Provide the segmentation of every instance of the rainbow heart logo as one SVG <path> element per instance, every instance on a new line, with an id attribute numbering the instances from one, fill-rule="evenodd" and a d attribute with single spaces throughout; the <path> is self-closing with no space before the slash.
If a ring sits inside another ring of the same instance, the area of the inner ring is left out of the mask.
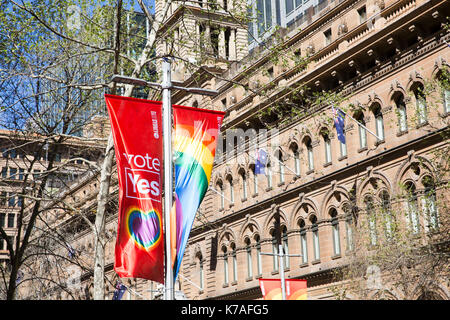
<path id="1" fill-rule="evenodd" d="M 126 222 L 127 230 L 129 235 L 134 241 L 138 246 L 146 250 L 150 250 L 154 247 L 160 242 L 161 238 L 161 218 L 159 213 L 154 209 L 146 213 L 141 211 L 139 208 L 134 207 L 129 209 L 126 218 Z"/>

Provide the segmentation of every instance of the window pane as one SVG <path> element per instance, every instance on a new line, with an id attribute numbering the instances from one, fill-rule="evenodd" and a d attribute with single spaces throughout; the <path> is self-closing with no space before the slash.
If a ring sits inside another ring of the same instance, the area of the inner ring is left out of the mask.
<path id="1" fill-rule="evenodd" d="M 224 284 L 228 284 L 228 256 L 225 256 L 224 261 Z"/>
<path id="2" fill-rule="evenodd" d="M 246 250 L 247 250 L 247 260 L 248 274 L 247 274 L 249 278 L 252 277 L 252 257 L 251 248 L 249 245 Z"/>
<path id="3" fill-rule="evenodd" d="M 4 213 L 0 213 L 0 228 L 3 228 L 5 225 L 5 220 L 6 214 Z"/>
<path id="4" fill-rule="evenodd" d="M 233 261 L 233 281 L 236 282 L 237 280 L 237 259 L 236 252 L 237 251 L 233 250 L 233 257 L 232 255 Z"/>
<path id="5" fill-rule="evenodd" d="M 286 230 L 285 231 L 284 229 L 282 238 L 283 246 L 283 251 L 286 256 L 284 256 L 284 266 L 285 268 L 289 268 L 289 255 L 288 257 L 289 251 L 288 242 L 288 238 Z"/>
<path id="6" fill-rule="evenodd" d="M 258 34 L 262 34 L 264 31 L 264 5 L 263 0 L 257 0 L 257 10 L 256 14 L 257 16 Z"/>
<path id="7" fill-rule="evenodd" d="M 406 112 L 406 108 L 405 106 L 401 106 L 398 108 L 399 118 L 399 128 L 401 132 L 406 131 L 407 129 L 407 121 Z"/>
<path id="8" fill-rule="evenodd" d="M 265 21 L 266 25 L 265 28 L 266 30 L 271 28 L 272 24 L 272 6 L 271 1 L 273 0 L 265 0 Z"/>
<path id="9" fill-rule="evenodd" d="M 203 290 L 204 285 L 203 282 L 203 263 L 201 259 L 199 262 L 199 276 L 200 280 L 199 286 L 201 289 L 199 290 Z"/>
<path id="10" fill-rule="evenodd" d="M 329 139 L 327 139 L 329 138 L 325 139 L 325 149 L 326 163 L 332 162 L 331 161 L 331 143 Z"/>
<path id="11" fill-rule="evenodd" d="M 272 187 L 272 176 L 271 167 L 269 164 L 267 167 L 267 175 L 266 173 L 267 181 L 267 187 L 270 188 Z"/>
<path id="12" fill-rule="evenodd" d="M 247 4 L 247 17 L 250 21 L 248 23 L 248 40 L 250 44 L 254 39 L 253 40 L 254 33 L 253 26 L 254 28 L 254 23 L 252 22 L 254 17 L 253 14 L 253 7 L 254 6 Z"/>
<path id="13" fill-rule="evenodd" d="M 300 164 L 299 153 L 296 151 L 294 154 L 294 158 L 295 172 L 298 175 L 300 175 Z"/>
<path id="14" fill-rule="evenodd" d="M 347 237 L 346 242 L 347 240 L 347 250 L 351 251 L 352 249 L 353 251 L 353 244 L 352 223 L 352 219 L 347 219 L 346 222 L 346 233 Z"/>
<path id="15" fill-rule="evenodd" d="M 272 241 L 273 264 L 273 269 L 274 271 L 278 271 L 278 253 L 277 242 L 275 238 L 273 238 Z"/>
<path id="16" fill-rule="evenodd" d="M 242 194 L 244 200 L 245 199 L 247 198 L 247 182 L 245 174 L 242 174 L 242 181 L 243 187 L 242 185 L 243 196 Z"/>
<path id="17" fill-rule="evenodd" d="M 422 97 L 418 97 L 417 100 L 417 104 L 418 120 L 419 124 L 422 124 L 426 122 L 427 121 L 426 106 L 426 102 L 424 98 Z"/>
<path id="18" fill-rule="evenodd" d="M 259 243 L 258 243 L 256 248 L 257 254 L 257 263 L 258 275 L 261 275 L 262 273 L 262 269 L 261 252 L 261 247 Z"/>
<path id="19" fill-rule="evenodd" d="M 383 119 L 382 115 L 377 115 L 376 120 L 376 124 L 377 136 L 378 136 L 380 140 L 384 140 L 384 130 Z"/>
<path id="20" fill-rule="evenodd" d="M 341 158 L 342 157 L 343 157 L 347 155 L 347 151 L 346 144 L 341 142 L 342 141 L 339 141 L 340 145 Z"/>
<path id="21" fill-rule="evenodd" d="M 15 214 L 8 214 L 8 228 L 13 228 L 14 226 L 14 224 Z"/>
<path id="22" fill-rule="evenodd" d="M 18 168 L 10 168 L 10 179 L 16 179 L 17 169 Z"/>
<path id="23" fill-rule="evenodd" d="M 254 180 L 254 194 L 257 194 L 258 192 L 258 176 L 257 174 L 254 174 L 253 178 L 254 176 L 253 182 Z"/>
<path id="24" fill-rule="evenodd" d="M 302 254 L 302 261 L 303 263 L 307 263 L 308 260 L 307 245 L 306 233 L 305 233 L 301 235 Z"/>
<path id="25" fill-rule="evenodd" d="M 335 255 L 339 255 L 340 253 L 340 247 L 339 230 L 339 226 L 337 222 L 333 225 L 333 233 L 334 249 L 334 253 Z"/>
<path id="26" fill-rule="evenodd" d="M 280 159 L 279 164 L 279 171 L 280 179 L 280 183 L 283 183 L 284 181 L 284 165 L 282 161 Z"/>
<path id="27" fill-rule="evenodd" d="M 286 8 L 286 14 L 288 14 L 293 11 L 294 7 L 293 2 L 293 0 L 285 0 Z"/>
<path id="28" fill-rule="evenodd" d="M 314 165 L 313 152 L 312 147 L 308 147 L 308 151 L 307 149 L 308 155 L 308 162 L 309 170 L 313 170 L 314 169 Z"/>
<path id="29" fill-rule="evenodd" d="M 415 200 L 413 200 L 408 202 L 409 219 L 410 219 L 412 229 L 414 233 L 418 233 L 419 229 L 418 217 L 417 210 L 417 204 Z"/>
<path id="30" fill-rule="evenodd" d="M 319 237 L 317 229 L 316 231 L 313 231 L 313 238 L 314 252 L 314 256 L 315 260 L 319 260 L 320 258 L 319 238 Z"/>
<path id="31" fill-rule="evenodd" d="M 450 113 L 450 90 L 448 89 L 447 88 L 444 92 L 444 108 L 445 112 Z"/>
<path id="32" fill-rule="evenodd" d="M 357 126 L 359 127 L 360 141 L 360 148 L 365 148 L 367 145 L 367 141 L 366 130 L 361 126 Z M 361 124 L 365 125 L 364 121 L 363 123 L 362 121 Z"/>
<path id="33" fill-rule="evenodd" d="M 372 245 L 376 245 L 377 241 L 376 228 L 376 223 L 374 214 L 370 214 L 368 218 L 369 218 L 370 239 L 370 241 Z"/>
<path id="34" fill-rule="evenodd" d="M 230 202 L 233 203 L 234 203 L 234 191 L 233 184 L 230 180 L 229 184 L 230 192 Z"/>
<path id="35" fill-rule="evenodd" d="M 434 192 L 433 194 L 429 195 L 427 195 L 427 205 L 428 213 L 429 227 L 433 229 L 437 229 L 438 227 L 438 214 L 436 204 L 436 196 Z"/>

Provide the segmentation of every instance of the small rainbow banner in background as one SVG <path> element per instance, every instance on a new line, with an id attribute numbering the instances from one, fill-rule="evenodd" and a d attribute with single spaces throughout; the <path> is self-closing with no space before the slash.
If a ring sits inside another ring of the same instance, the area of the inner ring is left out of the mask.
<path id="1" fill-rule="evenodd" d="M 171 249 L 174 274 L 174 280 L 176 280 L 189 235 L 198 209 L 205 195 L 209 185 L 220 128 L 225 113 L 217 111 L 173 105 L 174 128 L 173 139 L 173 145 L 175 180 L 175 198 L 171 213 Z"/>
<path id="2" fill-rule="evenodd" d="M 299 279 L 289 279 L 285 280 L 286 288 L 286 300 L 307 300 L 307 281 Z M 281 281 L 278 279 L 259 279 L 260 287 L 264 300 L 282 300 L 282 296 Z"/>

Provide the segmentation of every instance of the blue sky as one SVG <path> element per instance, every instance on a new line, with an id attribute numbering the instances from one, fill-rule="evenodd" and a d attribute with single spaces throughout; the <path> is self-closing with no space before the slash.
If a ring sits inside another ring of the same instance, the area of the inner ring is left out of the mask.
<path id="1" fill-rule="evenodd" d="M 154 11 L 154 6 L 155 0 L 144 0 L 144 4 L 149 5 L 149 8 L 148 8 L 151 14 L 152 13 L 153 15 Z M 135 4 L 134 7 L 135 11 L 142 12 L 142 11 L 137 0 L 135 0 Z"/>

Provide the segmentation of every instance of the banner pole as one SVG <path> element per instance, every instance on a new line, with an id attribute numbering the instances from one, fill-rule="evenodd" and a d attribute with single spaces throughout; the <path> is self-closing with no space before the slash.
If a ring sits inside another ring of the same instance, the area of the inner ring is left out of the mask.
<path id="1" fill-rule="evenodd" d="M 171 256 L 170 213 L 172 206 L 172 202 L 173 184 L 172 179 L 173 175 L 172 164 L 172 121 L 171 88 L 171 62 L 169 58 L 164 58 L 162 64 L 162 75 L 163 129 L 164 170 L 164 222 L 165 226 L 164 230 L 165 238 L 165 289 L 164 300 L 174 300 L 174 283 Z"/>

